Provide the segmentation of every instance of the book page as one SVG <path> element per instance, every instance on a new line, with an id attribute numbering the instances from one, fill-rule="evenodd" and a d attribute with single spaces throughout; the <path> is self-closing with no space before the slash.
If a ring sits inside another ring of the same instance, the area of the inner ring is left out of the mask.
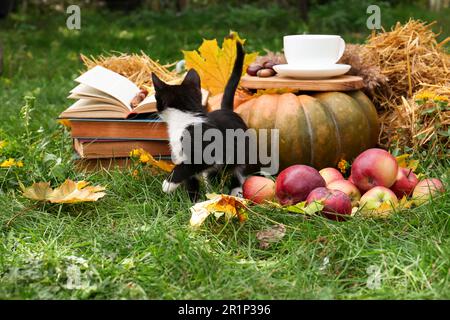
<path id="1" fill-rule="evenodd" d="M 76 112 L 81 111 L 98 110 L 102 110 L 107 111 L 112 110 L 119 111 L 126 115 L 126 111 L 120 106 L 115 105 L 103 102 L 103 101 L 95 99 L 80 99 L 70 106 L 65 112 Z"/>
<path id="2" fill-rule="evenodd" d="M 131 110 L 130 103 L 134 96 L 139 92 L 139 88 L 132 82 L 128 79 L 112 71 L 100 66 L 96 66 L 89 70 L 77 78 L 75 81 L 91 87 L 100 91 L 104 92 L 120 101 L 126 110 Z"/>
<path id="3" fill-rule="evenodd" d="M 92 98 L 98 100 L 99 100 L 110 103 L 116 105 L 121 106 L 122 103 L 120 101 L 106 93 L 98 90 L 89 86 L 82 84 L 80 84 L 69 92 L 72 93 L 66 98 L 73 99 L 87 99 Z"/>
<path id="4" fill-rule="evenodd" d="M 156 100 L 155 95 L 148 95 L 144 100 L 140 102 L 136 108 L 132 109 L 132 112 L 135 113 L 156 112 Z"/>
<path id="5" fill-rule="evenodd" d="M 102 101 L 91 99 L 80 99 L 73 104 L 59 115 L 60 118 L 120 118 L 124 119 L 126 116 L 126 112 L 123 108 L 123 106 L 119 106 L 110 104 L 106 104 Z"/>

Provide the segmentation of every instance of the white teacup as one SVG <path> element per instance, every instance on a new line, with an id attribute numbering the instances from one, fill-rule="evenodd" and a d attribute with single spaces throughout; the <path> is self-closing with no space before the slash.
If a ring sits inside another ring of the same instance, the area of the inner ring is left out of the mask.
<path id="1" fill-rule="evenodd" d="M 283 37 L 284 43 L 284 53 L 288 64 L 300 66 L 301 65 L 309 66 L 320 65 L 331 65 L 336 63 L 343 55 L 345 48 L 345 41 L 338 35 L 288 35 Z"/>

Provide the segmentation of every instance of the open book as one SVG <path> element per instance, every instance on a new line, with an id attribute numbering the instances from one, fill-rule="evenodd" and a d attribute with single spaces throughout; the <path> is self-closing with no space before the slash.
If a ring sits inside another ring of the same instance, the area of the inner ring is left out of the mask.
<path id="1" fill-rule="evenodd" d="M 72 105 L 59 115 L 60 118 L 112 118 L 125 119 L 135 114 L 156 112 L 156 100 L 154 94 L 149 94 L 139 103 L 133 108 L 131 105 L 132 100 L 140 93 L 140 88 L 127 78 L 119 74 L 101 66 L 95 66 L 74 80 L 80 84 L 70 91 L 68 98 L 78 100 Z M 205 106 L 208 98 L 208 92 L 202 89 L 202 104 Z"/>

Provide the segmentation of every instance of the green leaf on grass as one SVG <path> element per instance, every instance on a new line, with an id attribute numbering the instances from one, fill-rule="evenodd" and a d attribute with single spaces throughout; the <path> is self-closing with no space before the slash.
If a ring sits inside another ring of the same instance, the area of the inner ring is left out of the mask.
<path id="1" fill-rule="evenodd" d="M 294 205 L 291 205 L 284 208 L 286 210 L 290 212 L 303 214 L 305 213 L 306 201 L 302 201 L 304 202 L 300 202 Z"/>
<path id="2" fill-rule="evenodd" d="M 324 207 L 323 203 L 319 201 L 315 201 L 307 205 L 306 201 L 303 201 L 303 202 L 296 203 L 298 204 L 288 206 L 284 208 L 286 210 L 293 213 L 297 213 L 309 215 L 312 215 L 316 213 L 321 211 Z"/>
<path id="3" fill-rule="evenodd" d="M 324 206 L 322 202 L 320 201 L 315 201 L 311 203 L 305 208 L 306 215 L 307 214 L 311 215 L 319 212 L 323 210 Z"/>

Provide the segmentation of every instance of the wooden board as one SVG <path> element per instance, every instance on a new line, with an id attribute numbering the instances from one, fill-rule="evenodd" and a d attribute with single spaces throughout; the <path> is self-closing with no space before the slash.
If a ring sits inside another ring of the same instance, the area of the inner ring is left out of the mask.
<path id="1" fill-rule="evenodd" d="M 264 78 L 246 75 L 241 80 L 241 86 L 250 89 L 275 89 L 280 88 L 295 89 L 303 91 L 351 91 L 360 89 L 364 87 L 364 83 L 362 78 L 357 76 L 345 75 L 340 76 L 327 79 L 313 80 L 304 80 L 280 77 L 281 76 L 276 76 Z"/>

